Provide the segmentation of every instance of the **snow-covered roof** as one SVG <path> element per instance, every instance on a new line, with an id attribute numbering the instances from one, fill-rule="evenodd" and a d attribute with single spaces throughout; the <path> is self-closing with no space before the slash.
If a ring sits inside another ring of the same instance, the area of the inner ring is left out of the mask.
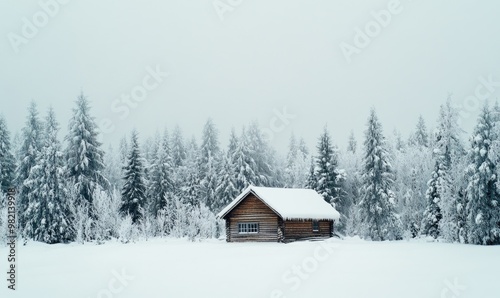
<path id="1" fill-rule="evenodd" d="M 333 206 L 326 202 L 316 191 L 309 189 L 281 188 L 261 187 L 249 186 L 234 200 L 217 215 L 218 218 L 223 218 L 246 197 L 250 193 L 252 193 L 261 200 L 278 215 L 283 219 L 288 220 L 298 219 L 321 220 L 338 220 L 340 216 Z"/>

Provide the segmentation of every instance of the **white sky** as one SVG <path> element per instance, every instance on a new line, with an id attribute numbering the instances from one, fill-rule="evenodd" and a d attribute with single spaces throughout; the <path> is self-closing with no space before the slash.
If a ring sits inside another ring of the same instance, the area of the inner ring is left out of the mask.
<path id="1" fill-rule="evenodd" d="M 117 128 L 104 139 L 113 143 L 136 126 L 143 136 L 153 134 L 157 128 L 179 124 L 186 134 L 200 136 L 203 124 L 210 115 L 219 128 L 224 145 L 232 125 L 238 129 L 252 120 L 258 120 L 263 127 L 269 127 L 275 111 L 285 109 L 295 116 L 283 131 L 276 133 L 272 143 L 279 150 L 285 149 L 291 130 L 305 138 L 311 149 L 326 122 L 339 146 L 345 147 L 349 132 L 353 129 L 360 143 L 370 106 L 375 106 L 388 135 L 396 127 L 405 135 L 414 128 L 419 114 L 423 114 L 429 126 L 434 126 L 440 105 L 451 91 L 456 104 L 463 104 L 465 98 L 473 94 L 479 83 L 478 78 L 492 76 L 495 81 L 500 81 L 500 20 L 498 16 L 500 4 L 494 1 L 400 1 L 400 13 L 392 16 L 390 23 L 358 54 L 354 54 L 349 65 L 340 48 L 342 41 L 352 44 L 356 27 L 364 28 L 374 18 L 369 12 L 387 8 L 389 1 L 369 0 L 332 1 L 328 0 L 304 1 L 290 0 L 244 1 L 220 20 L 211 0 L 197 1 L 168 0 L 124 1 L 70 0 L 31 38 L 15 52 L 9 40 L 9 33 L 22 34 L 23 18 L 31 19 L 42 11 L 37 1 L 2 0 L 0 6 L 0 112 L 4 114 L 11 130 L 19 130 L 23 125 L 29 100 L 36 99 L 43 114 L 50 103 L 54 106 L 64 134 L 74 100 L 82 89 L 92 101 L 94 114 L 99 122 L 108 117 Z M 111 108 L 113 101 L 140 85 L 147 74 L 146 68 L 157 66 L 170 75 L 155 89 L 123 120 Z M 463 119 L 468 132 L 476 116 Z M 500 94 L 500 87 L 496 87 L 489 95 L 494 99 Z"/>

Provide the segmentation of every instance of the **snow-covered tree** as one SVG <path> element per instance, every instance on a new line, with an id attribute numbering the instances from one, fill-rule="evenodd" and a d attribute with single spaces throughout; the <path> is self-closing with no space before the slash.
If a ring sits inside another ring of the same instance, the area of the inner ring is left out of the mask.
<path id="1" fill-rule="evenodd" d="M 460 202 L 459 194 L 462 183 L 459 182 L 462 176 L 461 159 L 464 153 L 463 146 L 461 142 L 461 135 L 462 131 L 458 124 L 458 113 L 452 105 L 450 97 L 447 101 L 440 109 L 440 115 L 437 127 L 434 133 L 433 150 L 434 169 L 428 182 L 428 189 L 426 192 L 426 198 L 427 202 L 422 223 L 422 228 L 421 233 L 435 237 L 441 236 L 450 241 L 458 241 L 461 227 L 465 224 L 459 222 L 459 215 L 457 212 L 463 208 Z"/>
<path id="2" fill-rule="evenodd" d="M 73 110 L 73 114 L 69 124 L 69 131 L 66 137 L 67 145 L 66 149 L 67 169 L 67 177 L 72 186 L 76 189 L 77 198 L 77 202 L 87 202 L 91 207 L 95 190 L 100 188 L 105 190 L 109 189 L 109 181 L 105 178 L 104 173 L 105 168 L 104 161 L 104 152 L 101 148 L 101 143 L 98 139 L 98 127 L 94 119 L 91 115 L 90 104 L 87 98 L 81 93 L 75 102 L 76 106 Z"/>
<path id="3" fill-rule="evenodd" d="M 343 231 L 345 227 L 346 217 L 350 203 L 346 201 L 347 198 L 343 189 L 343 184 L 345 180 L 345 171 L 338 168 L 338 149 L 334 146 L 326 127 L 325 128 L 319 139 L 317 147 L 318 153 L 315 160 L 314 180 L 315 178 L 314 188 L 323 198 L 340 212 L 341 216 L 339 223 L 337 223 L 336 228 L 341 231 Z"/>
<path id="4" fill-rule="evenodd" d="M 205 203 L 203 198 L 201 196 L 200 178 L 199 161 L 199 149 L 194 136 L 187 145 L 185 165 L 181 167 L 180 173 L 182 178 L 181 191 L 180 195 L 183 203 L 188 204 L 192 206 L 196 206 L 201 203 Z"/>
<path id="5" fill-rule="evenodd" d="M 27 221 L 26 212 L 28 208 L 29 202 L 28 194 L 32 192 L 31 186 L 26 183 L 32 169 L 36 164 L 36 159 L 38 154 L 41 150 L 42 146 L 43 125 L 39 118 L 39 114 L 35 103 L 32 101 L 28 109 L 28 114 L 25 126 L 22 131 L 22 145 L 19 151 L 19 163 L 16 172 L 16 178 L 15 183 L 18 187 L 19 191 L 17 197 L 17 208 L 19 216 L 18 226 L 23 230 Z"/>
<path id="6" fill-rule="evenodd" d="M 233 200 L 239 195 L 239 191 L 236 187 L 236 179 L 234 166 L 231 162 L 231 156 L 224 155 L 220 169 L 216 192 L 217 204 L 213 210 L 215 212 L 219 211 Z"/>
<path id="7" fill-rule="evenodd" d="M 156 217 L 164 208 L 166 208 L 174 192 L 172 161 L 169 150 L 169 143 L 168 134 L 165 130 L 162 141 L 159 145 L 152 167 L 150 171 L 150 176 L 148 188 L 148 197 L 151 203 L 150 208 L 151 214 Z"/>
<path id="8" fill-rule="evenodd" d="M 401 238 L 401 230 L 399 217 L 395 212 L 395 200 L 392 188 L 394 179 L 390 157 L 387 150 L 384 137 L 382 133 L 382 127 L 377 117 L 375 110 L 371 109 L 370 116 L 367 125 L 368 127 L 365 133 L 363 167 L 363 177 L 362 198 L 359 204 L 360 211 L 361 231 L 363 236 L 372 240 L 391 240 Z"/>
<path id="9" fill-rule="evenodd" d="M 72 239 L 73 235 L 70 222 L 70 213 L 68 196 L 68 192 L 65 185 L 66 181 L 64 170 L 63 155 L 60 142 L 57 136 L 59 129 L 59 125 L 56 120 L 54 111 L 50 108 L 45 123 L 45 132 L 43 138 L 43 146 L 36 159 L 36 164 L 31 170 L 28 178 L 24 183 L 30 186 L 29 201 L 29 206 L 26 212 L 27 223 L 24 232 L 27 237 L 34 240 L 51 244 L 56 243 L 67 242 Z"/>
<path id="10" fill-rule="evenodd" d="M 246 143 L 249 156 L 252 160 L 255 166 L 254 171 L 255 174 L 254 179 L 254 184 L 261 186 L 273 186 L 276 184 L 275 177 L 273 170 L 274 153 L 265 139 L 261 130 L 257 122 L 252 122 L 249 126 L 246 135 L 247 141 Z"/>
<path id="11" fill-rule="evenodd" d="M 437 239 L 440 235 L 440 222 L 442 218 L 441 203 L 441 194 L 445 192 L 446 188 L 449 183 L 447 175 L 447 169 L 441 159 L 442 158 L 436 158 L 436 160 L 431 178 L 428 182 L 428 188 L 425 195 L 427 203 L 423 215 L 421 230 L 422 234 L 431 236 Z"/>
<path id="12" fill-rule="evenodd" d="M 107 152 L 105 154 L 104 159 L 105 167 L 104 172 L 104 176 L 108 179 L 111 189 L 115 189 L 119 190 L 123 187 L 122 180 L 122 164 L 120 159 L 112 145 L 109 145 Z"/>
<path id="13" fill-rule="evenodd" d="M 467 205 L 466 209 L 467 215 L 468 242 L 474 244 L 490 245 L 495 244 L 500 244 L 500 227 L 498 227 L 500 207 L 500 193 L 497 187 L 498 178 L 496 174 L 496 165 L 491 158 L 491 144 L 494 142 L 493 123 L 491 112 L 486 102 L 478 119 L 478 122 L 471 138 L 471 148 L 469 152 L 469 165 L 467 169 L 468 175 L 467 198 Z"/>
<path id="14" fill-rule="evenodd" d="M 0 116 L 0 189 L 5 192 L 10 188 L 14 186 L 15 173 L 16 167 L 16 163 L 15 158 L 12 152 L 12 149 L 10 137 L 10 133 L 7 127 L 5 119 L 1 114 Z"/>
<path id="15" fill-rule="evenodd" d="M 349 137 L 347 149 L 347 152 L 351 152 L 351 153 L 355 154 L 357 149 L 357 142 L 354 135 L 354 132 L 351 130 Z"/>
<path id="16" fill-rule="evenodd" d="M 200 151 L 200 194 L 208 207 L 212 210 L 218 209 L 221 205 L 216 194 L 220 164 L 220 150 L 218 136 L 218 131 L 211 119 L 208 119 L 203 129 L 202 140 Z"/>
<path id="17" fill-rule="evenodd" d="M 359 235 L 359 220 L 357 214 L 360 197 L 360 190 L 362 185 L 361 172 L 361 158 L 358 151 L 354 152 L 349 150 L 343 154 L 340 154 L 339 163 L 339 168 L 345 169 L 346 175 L 343 185 L 345 190 L 346 201 L 350 203 L 350 207 L 346 214 L 345 233 L 352 236 Z"/>
<path id="18" fill-rule="evenodd" d="M 327 202 L 332 204 L 341 214 L 345 216 L 344 210 L 350 206 L 345 201 L 345 196 L 343 193 L 342 184 L 345 179 L 345 175 L 344 170 L 340 170 L 338 167 L 338 151 L 337 147 L 333 145 L 330 135 L 325 127 L 318 141 L 318 147 L 317 145 L 318 154 L 315 159 L 316 163 L 316 167 L 313 175 L 316 177 L 316 187 L 314 188 Z"/>
<path id="19" fill-rule="evenodd" d="M 176 126 L 173 133 L 171 140 L 171 153 L 173 166 L 176 168 L 182 166 L 186 157 L 186 151 L 183 138 L 182 131 L 179 126 Z"/>
<path id="20" fill-rule="evenodd" d="M 284 176 L 285 187 L 300 188 L 305 186 L 307 182 L 309 162 L 309 156 L 307 148 L 303 139 L 298 142 L 294 134 L 292 134 L 290 140 L 289 146 L 289 150 L 286 159 L 286 163 L 285 167 Z"/>
<path id="21" fill-rule="evenodd" d="M 393 138 L 392 142 L 393 146 L 392 145 L 391 149 L 394 149 L 393 154 L 397 154 L 397 152 L 404 152 L 406 148 L 406 146 L 405 142 L 404 142 L 400 131 L 396 129 L 394 129 L 393 134 Z"/>
<path id="22" fill-rule="evenodd" d="M 140 153 L 138 137 L 138 133 L 134 131 L 131 136 L 130 151 L 128 157 L 128 161 L 125 167 L 124 185 L 122 191 L 122 204 L 120 208 L 121 215 L 130 215 L 133 223 L 136 224 L 140 222 L 144 215 L 144 209 L 146 202 L 146 183 L 144 177 L 144 161 Z"/>
<path id="23" fill-rule="evenodd" d="M 121 200 L 120 195 L 118 190 L 114 189 L 110 192 L 97 189 L 94 194 L 93 206 L 91 206 L 94 210 L 93 214 L 97 215 L 93 227 L 93 238 L 100 242 L 114 238 L 118 238 L 120 234 L 118 230 L 121 222 L 120 212 Z"/>
<path id="24" fill-rule="evenodd" d="M 129 146 L 128 141 L 126 136 L 124 136 L 120 139 L 119 148 L 120 165 L 124 165 L 126 164 L 129 152 Z"/>
<path id="25" fill-rule="evenodd" d="M 249 147 L 249 141 L 244 127 L 238 141 L 237 146 L 231 158 L 231 163 L 233 164 L 235 171 L 235 186 L 238 192 L 242 192 L 244 189 L 250 185 L 254 185 L 263 186 L 258 183 L 261 181 L 257 176 L 257 166 L 255 161 L 252 157 Z"/>
<path id="26" fill-rule="evenodd" d="M 423 147 L 428 147 L 429 145 L 429 138 L 427 129 L 424 118 L 423 118 L 421 114 L 418 119 L 418 120 L 415 131 L 411 135 L 409 140 L 409 144 L 418 146 Z"/>

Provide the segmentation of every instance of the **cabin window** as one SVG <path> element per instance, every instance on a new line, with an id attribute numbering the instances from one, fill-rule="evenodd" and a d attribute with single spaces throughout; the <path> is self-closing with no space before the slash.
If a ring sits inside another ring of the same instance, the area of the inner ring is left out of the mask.
<path id="1" fill-rule="evenodd" d="M 247 234 L 258 233 L 259 231 L 259 224 L 257 223 L 238 223 L 238 233 L 241 234 Z"/>
<path id="2" fill-rule="evenodd" d="M 313 231 L 314 232 L 319 232 L 319 221 L 315 220 L 314 219 L 312 223 Z"/>

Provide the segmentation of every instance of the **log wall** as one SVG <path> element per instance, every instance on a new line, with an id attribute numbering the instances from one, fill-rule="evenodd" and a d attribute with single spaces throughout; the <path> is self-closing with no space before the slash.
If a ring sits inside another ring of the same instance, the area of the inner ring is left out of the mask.
<path id="1" fill-rule="evenodd" d="M 313 224 L 312 220 L 308 220 L 300 221 L 296 220 L 292 221 L 288 220 L 284 222 L 285 237 L 284 242 L 290 242 L 298 240 L 317 239 L 326 239 L 331 237 L 333 225 L 333 221 L 319 221 L 319 231 L 315 232 L 313 230 Z"/>
<path id="2" fill-rule="evenodd" d="M 228 228 L 226 238 L 228 242 L 260 241 L 271 242 L 278 242 L 278 215 L 268 207 L 259 199 L 252 194 L 250 194 L 245 198 L 226 216 L 226 221 Z M 238 223 L 246 223 L 259 223 L 259 233 L 253 234 L 238 234 Z"/>

